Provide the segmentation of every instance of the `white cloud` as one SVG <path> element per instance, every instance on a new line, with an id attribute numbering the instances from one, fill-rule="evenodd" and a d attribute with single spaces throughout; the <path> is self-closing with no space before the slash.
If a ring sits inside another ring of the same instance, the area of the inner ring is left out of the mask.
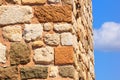
<path id="1" fill-rule="evenodd" d="M 106 51 L 120 51 L 120 23 L 110 22 L 106 22 L 101 26 L 102 27 L 98 29 L 94 29 L 94 40 L 95 44 L 93 45 L 95 45 L 95 49 Z"/>

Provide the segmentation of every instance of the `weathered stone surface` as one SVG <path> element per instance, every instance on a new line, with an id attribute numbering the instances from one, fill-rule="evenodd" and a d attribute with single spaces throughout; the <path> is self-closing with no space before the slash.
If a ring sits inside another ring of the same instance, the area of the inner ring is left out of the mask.
<path id="1" fill-rule="evenodd" d="M 37 41 L 34 41 L 32 45 L 34 47 L 40 47 L 44 46 L 44 45 L 43 41 L 39 41 L 41 40 Z"/>
<path id="2" fill-rule="evenodd" d="M 43 79 L 47 78 L 48 72 L 48 68 L 46 67 L 41 67 L 35 66 L 37 67 L 31 67 L 21 68 L 20 70 L 21 78 L 22 80 L 33 79 L 37 78 L 42 79 Z"/>
<path id="3" fill-rule="evenodd" d="M 47 0 L 22 0 L 22 4 L 43 4 L 47 2 Z"/>
<path id="4" fill-rule="evenodd" d="M 21 0 L 12 0 L 15 4 L 21 4 Z M 11 0 L 10 0 L 10 1 L 11 1 Z"/>
<path id="5" fill-rule="evenodd" d="M 95 78 L 94 69 L 94 63 L 93 65 L 91 61 L 89 61 L 89 69 L 92 77 Z"/>
<path id="6" fill-rule="evenodd" d="M 61 3 L 68 4 L 72 4 L 73 2 L 73 0 L 60 0 L 63 2 Z"/>
<path id="7" fill-rule="evenodd" d="M 63 77 L 67 77 L 74 78 L 75 72 L 75 70 L 73 66 L 60 66 L 59 69 L 59 74 Z"/>
<path id="8" fill-rule="evenodd" d="M 60 37 L 59 34 L 47 34 L 44 36 L 44 40 L 47 45 L 55 46 L 59 45 L 60 41 Z"/>
<path id="9" fill-rule="evenodd" d="M 64 45 L 73 45 L 73 35 L 70 33 L 62 33 L 61 36 L 61 44 Z"/>
<path id="10" fill-rule="evenodd" d="M 0 63 L 5 63 L 6 61 L 6 46 L 4 46 L 1 42 L 0 45 Z"/>
<path id="11" fill-rule="evenodd" d="M 18 42 L 15 42 L 11 44 L 10 53 L 10 64 L 13 65 L 23 64 L 27 64 L 30 60 L 29 56 L 30 58 L 30 51 L 26 44 Z"/>
<path id="12" fill-rule="evenodd" d="M 32 12 L 32 8 L 28 6 L 17 6 L 19 5 L 15 6 L 8 5 L 6 6 L 0 6 L 0 14 L 1 12 L 0 17 L 0 25 L 4 25 L 11 24 L 19 23 L 30 22 L 30 21 L 33 16 Z"/>
<path id="13" fill-rule="evenodd" d="M 12 66 L 14 67 L 10 67 L 4 68 L 0 67 L 0 80 L 18 80 L 18 71 L 17 67 Z"/>
<path id="14" fill-rule="evenodd" d="M 72 25 L 67 23 L 57 23 L 59 24 L 54 24 L 54 30 L 57 32 L 71 32 L 72 30 Z"/>
<path id="15" fill-rule="evenodd" d="M 34 8 L 35 14 L 39 21 L 40 22 L 72 22 L 72 7 L 69 5 L 59 6 L 55 6 L 51 5 L 49 6 L 34 6 Z"/>
<path id="16" fill-rule="evenodd" d="M 53 77 L 51 78 L 57 77 L 58 73 L 58 67 L 56 66 L 51 66 L 50 68 L 49 77 Z"/>
<path id="17" fill-rule="evenodd" d="M 60 2 L 60 0 L 48 0 L 48 2 L 56 3 Z"/>
<path id="18" fill-rule="evenodd" d="M 45 31 L 49 31 L 53 28 L 53 24 L 51 23 L 45 23 L 43 27 L 43 28 Z"/>
<path id="19" fill-rule="evenodd" d="M 61 47 L 56 47 L 55 50 L 55 64 L 58 65 L 71 64 L 73 64 L 74 60 L 74 54 L 73 47 L 71 46 L 63 46 Z"/>
<path id="20" fill-rule="evenodd" d="M 24 33 L 23 35 L 25 36 L 23 36 L 26 41 L 29 41 L 34 40 L 38 38 L 41 38 L 42 37 L 43 27 L 41 24 L 25 24 Z"/>
<path id="21" fill-rule="evenodd" d="M 49 64 L 54 61 L 54 49 L 51 47 L 47 46 L 44 48 L 38 48 L 34 50 L 34 55 L 35 53 L 34 58 L 35 63 L 48 64 Z"/>
<path id="22" fill-rule="evenodd" d="M 21 41 L 22 39 L 22 30 L 21 26 L 15 25 L 17 26 L 7 26 L 3 28 L 3 36 L 11 41 Z"/>
<path id="23" fill-rule="evenodd" d="M 0 5 L 4 4 L 3 3 L 3 0 L 0 0 Z"/>

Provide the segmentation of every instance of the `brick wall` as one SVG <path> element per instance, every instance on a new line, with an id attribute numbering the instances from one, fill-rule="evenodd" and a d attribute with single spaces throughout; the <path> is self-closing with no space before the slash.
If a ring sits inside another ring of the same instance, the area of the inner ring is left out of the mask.
<path id="1" fill-rule="evenodd" d="M 95 80 L 94 71 L 94 63 L 93 46 L 92 15 L 91 0 L 0 0 L 0 80 Z"/>

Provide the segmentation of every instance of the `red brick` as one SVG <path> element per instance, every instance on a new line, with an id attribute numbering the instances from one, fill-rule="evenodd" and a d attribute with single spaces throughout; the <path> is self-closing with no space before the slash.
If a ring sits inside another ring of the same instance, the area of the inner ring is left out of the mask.
<path id="1" fill-rule="evenodd" d="M 69 64 L 73 64 L 74 60 L 74 54 L 73 47 L 71 46 L 64 46 L 62 47 L 56 47 L 55 50 L 55 65 L 60 65 Z"/>

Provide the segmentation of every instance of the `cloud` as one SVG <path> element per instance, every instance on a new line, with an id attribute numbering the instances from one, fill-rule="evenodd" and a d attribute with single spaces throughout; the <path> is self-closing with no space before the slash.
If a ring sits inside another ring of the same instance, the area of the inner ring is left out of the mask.
<path id="1" fill-rule="evenodd" d="M 110 22 L 106 22 L 101 26 L 102 27 L 98 29 L 94 29 L 94 43 L 95 49 L 105 51 L 120 51 L 120 23 Z"/>

